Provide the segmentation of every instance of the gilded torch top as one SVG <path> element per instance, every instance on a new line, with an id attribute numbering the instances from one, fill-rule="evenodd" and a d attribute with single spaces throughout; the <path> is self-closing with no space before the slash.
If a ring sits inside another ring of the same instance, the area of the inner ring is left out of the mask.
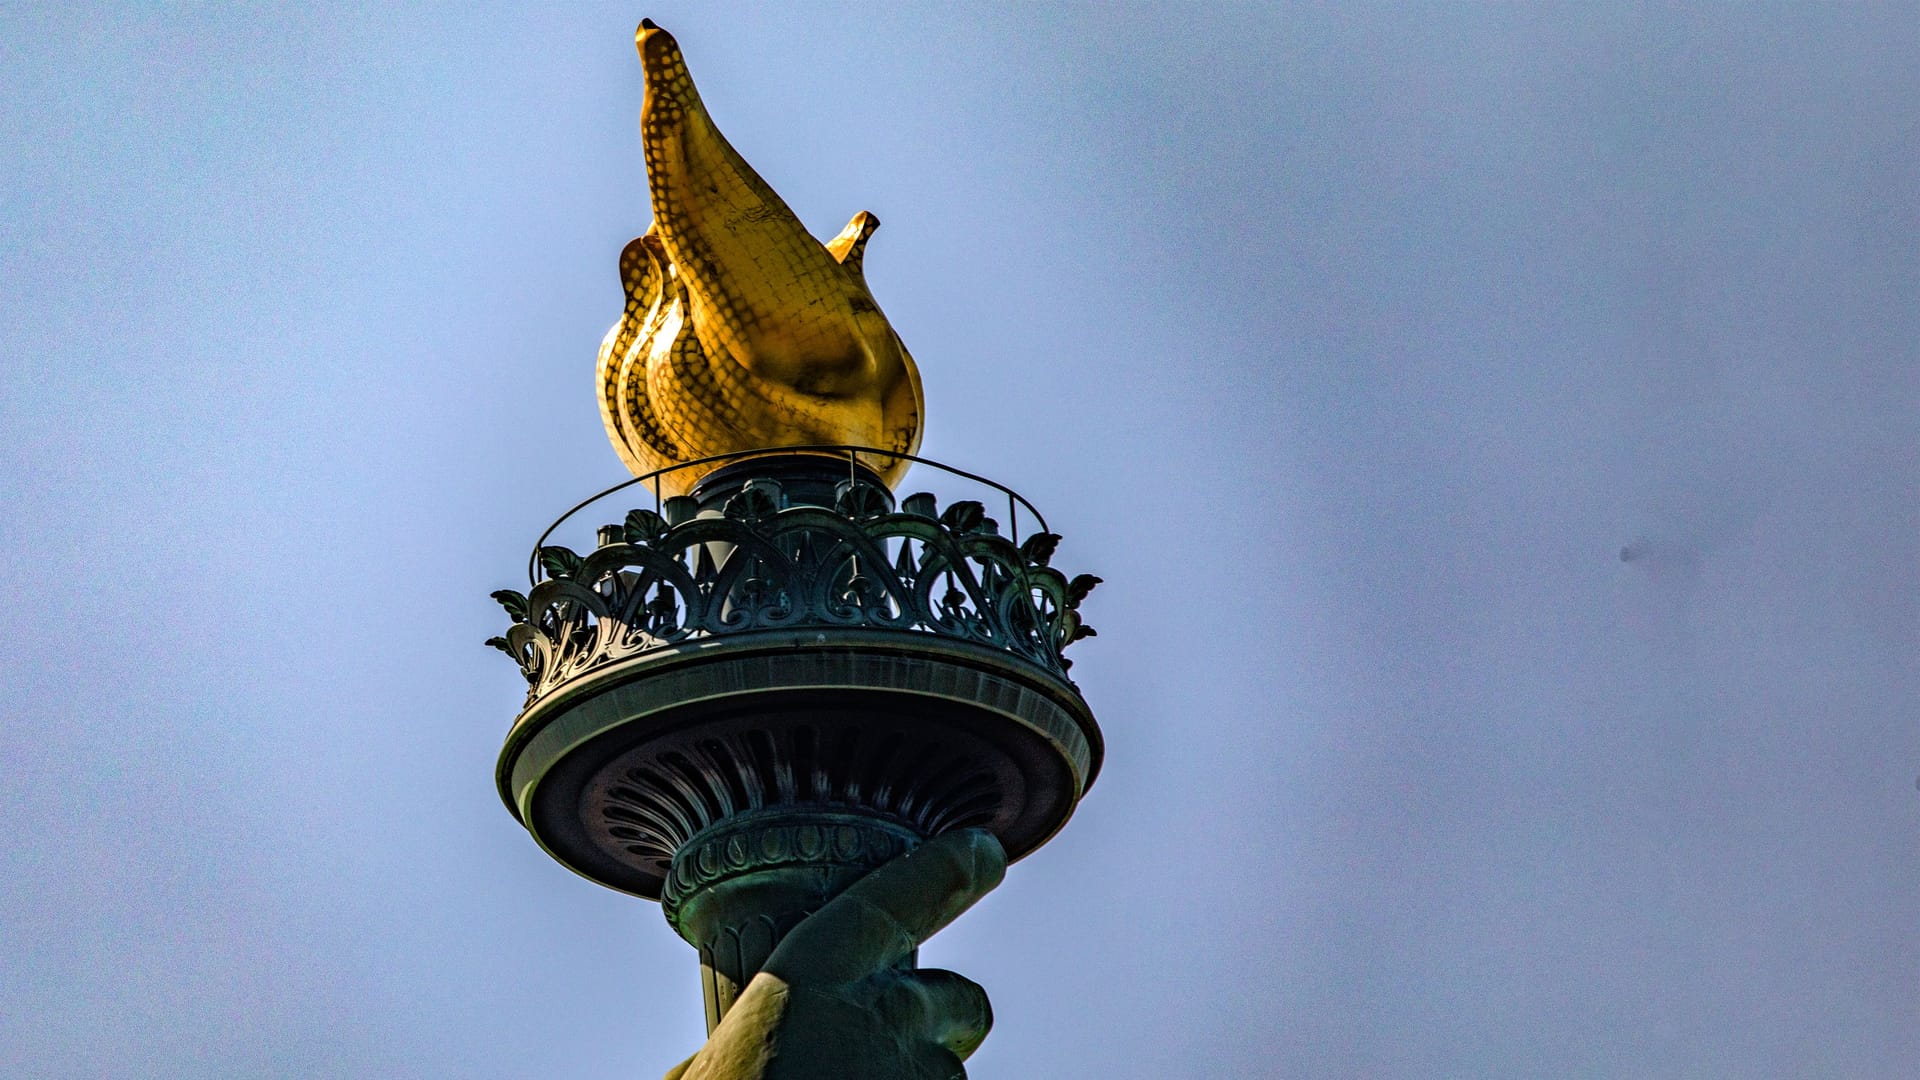
<path id="1" fill-rule="evenodd" d="M 864 210 L 824 246 L 809 234 L 789 207 L 721 135 L 702 104 L 674 38 L 647 20 L 636 35 L 646 81 L 641 126 L 653 225 L 622 252 L 620 270 L 627 297 L 625 311 L 601 346 L 598 369 L 603 419 L 613 445 L 634 474 L 717 454 L 803 444 L 858 444 L 911 454 L 918 448 L 923 404 L 919 377 L 911 357 L 871 296 L 862 271 L 863 248 L 879 221 Z M 892 484 L 904 476 L 908 461 L 868 461 Z M 667 475 L 662 488 L 679 494 L 698 478 L 690 470 Z"/>

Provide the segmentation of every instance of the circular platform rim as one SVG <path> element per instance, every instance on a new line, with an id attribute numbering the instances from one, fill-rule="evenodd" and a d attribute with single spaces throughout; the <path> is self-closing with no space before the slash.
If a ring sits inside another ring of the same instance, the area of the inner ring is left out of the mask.
<path id="1" fill-rule="evenodd" d="M 529 819 L 541 783 L 579 748 L 624 728 L 698 705 L 796 691 L 846 691 L 929 699 L 997 715 L 1050 747 L 1076 785 L 1059 820 L 1027 851 L 1036 850 L 1064 826 L 1099 774 L 1105 743 L 1088 705 L 1072 685 L 1003 651 L 925 634 L 866 629 L 812 628 L 752 632 L 707 639 L 649 653 L 599 669 L 546 695 L 522 713 L 510 730 L 496 766 L 496 788 L 507 808 L 551 857 L 577 874 L 610 888 L 633 893 L 583 871 L 553 848 Z M 783 658 L 836 661 L 850 671 L 864 666 L 866 674 L 834 680 L 792 681 L 742 686 L 691 698 L 674 696 L 668 687 L 658 705 L 628 715 L 591 719 L 582 710 L 643 679 L 682 683 L 701 678 L 701 669 L 777 662 Z M 894 660 L 970 673 L 979 687 L 997 683 L 1013 693 L 1033 694 L 1084 743 L 1077 749 L 1035 719 L 980 693 L 963 696 L 935 688 L 872 680 Z M 683 725 L 670 720 L 661 730 L 663 734 Z"/>

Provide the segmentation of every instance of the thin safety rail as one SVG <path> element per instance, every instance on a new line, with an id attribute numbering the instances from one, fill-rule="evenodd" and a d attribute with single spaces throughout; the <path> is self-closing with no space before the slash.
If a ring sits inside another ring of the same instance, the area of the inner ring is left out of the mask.
<path id="1" fill-rule="evenodd" d="M 792 453 L 845 454 L 849 464 L 849 477 L 854 478 L 860 455 L 897 460 L 904 459 L 995 489 L 1007 497 L 1010 538 L 1017 548 L 1019 542 L 1018 509 L 1024 506 L 1043 532 L 1049 531 L 1044 517 L 1031 502 L 1014 490 L 988 478 L 921 456 L 871 447 L 847 444 L 812 444 L 739 451 L 683 462 L 634 477 L 608 488 L 570 508 L 543 531 L 529 555 L 528 576 L 530 585 L 538 585 L 540 577 L 539 553 L 553 533 L 579 512 L 607 497 L 633 486 L 651 482 L 656 513 L 660 512 L 663 502 L 659 478 L 675 472 L 750 458 L 777 456 Z"/>

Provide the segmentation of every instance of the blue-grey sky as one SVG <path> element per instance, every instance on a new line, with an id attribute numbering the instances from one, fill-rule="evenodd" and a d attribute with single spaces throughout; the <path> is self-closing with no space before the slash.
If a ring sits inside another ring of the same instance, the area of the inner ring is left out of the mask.
<path id="1" fill-rule="evenodd" d="M 8 6 L 0 12 L 0 635 L 0 1073 L 16 1077 L 617 1078 L 656 1076 L 700 1041 L 696 963 L 653 906 L 577 880 L 540 853 L 493 794 L 492 762 L 525 686 L 485 639 L 538 531 L 560 508 L 623 476 L 595 413 L 593 352 L 620 309 L 616 255 L 646 224 L 632 27 L 645 14 L 674 31 L 722 129 L 821 236 L 864 207 L 882 217 L 867 275 L 925 374 L 928 453 L 1022 488 L 1067 537 L 1057 561 L 1103 575 L 1074 671 L 1108 732 L 1107 768 L 1073 823 L 923 955 L 987 985 L 1000 1023 L 972 1064 L 975 1077 L 1901 1077 L 1920 1064 L 1920 103 L 1920 14 L 1910 5 L 751 6 L 663 1 L 652 6 Z"/>

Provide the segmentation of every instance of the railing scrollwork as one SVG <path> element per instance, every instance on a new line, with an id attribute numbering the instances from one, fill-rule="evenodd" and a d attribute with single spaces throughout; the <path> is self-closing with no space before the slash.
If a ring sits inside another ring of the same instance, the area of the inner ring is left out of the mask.
<path id="1" fill-rule="evenodd" d="M 529 706 L 563 684 L 607 665 L 702 638 L 805 627 L 851 628 L 928 635 L 968 642 L 1016 656 L 1066 680 L 1065 646 L 1095 632 L 1080 619 L 1079 604 L 1101 579 L 1085 574 L 1069 578 L 1050 564 L 1060 536 L 1040 530 L 1016 541 L 1004 536 L 981 502 L 961 499 L 941 509 L 931 493 L 909 495 L 896 506 L 889 491 L 852 477 L 838 482 L 832 507 L 791 501 L 775 479 L 751 479 L 715 513 L 686 496 L 666 499 L 659 510 L 634 509 L 622 524 L 601 527 L 596 549 L 583 555 L 562 546 L 540 546 L 536 555 L 547 576 L 524 594 L 508 589 L 493 593 L 513 621 L 505 635 L 488 641 L 516 660 L 529 682 Z"/>

